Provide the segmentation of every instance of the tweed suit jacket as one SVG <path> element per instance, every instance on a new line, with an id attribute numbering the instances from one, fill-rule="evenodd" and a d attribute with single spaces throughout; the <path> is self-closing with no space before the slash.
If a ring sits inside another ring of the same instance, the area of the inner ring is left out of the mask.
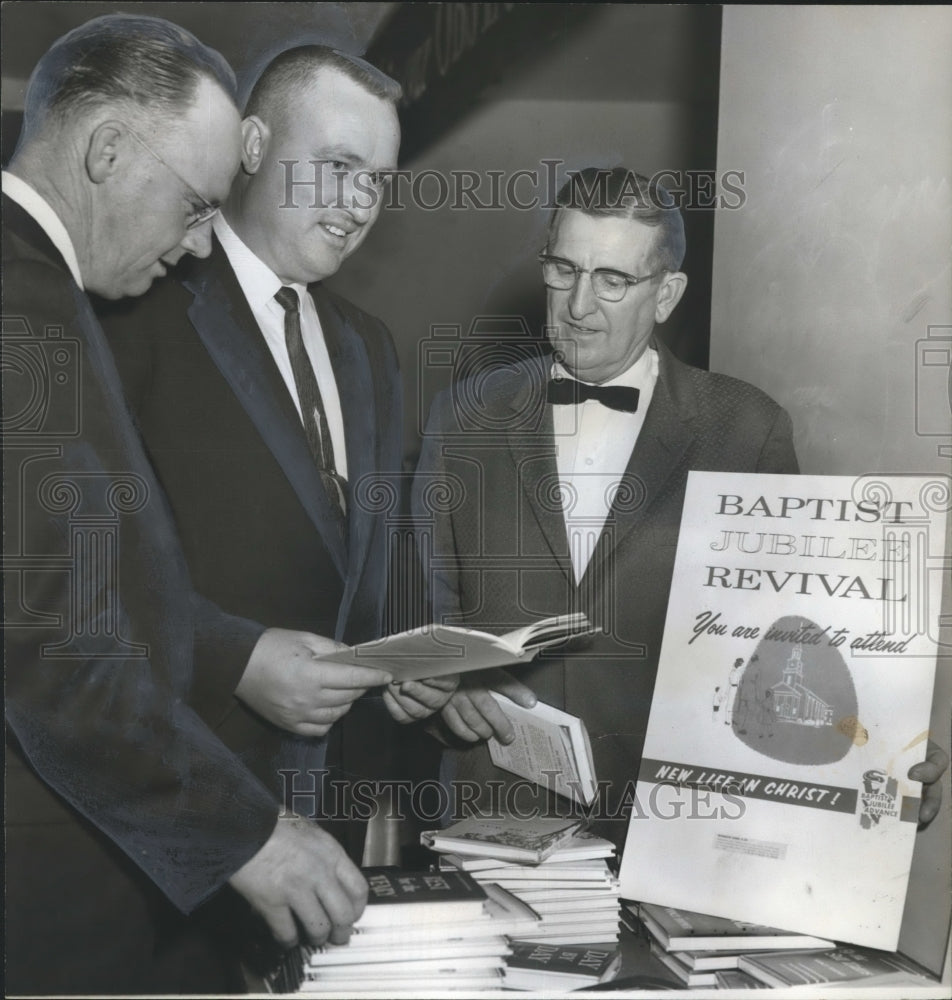
<path id="1" fill-rule="evenodd" d="M 151 469 L 124 403 L 119 377 L 98 320 L 59 252 L 31 216 L 6 196 L 3 200 L 5 623 L 6 812 L 8 864 L 17 867 L 19 850 L 42 854 L 46 830 L 56 829 L 57 865 L 62 869 L 72 843 L 87 842 L 90 829 L 116 846 L 182 911 L 190 912 L 258 851 L 273 831 L 279 802 L 225 746 L 193 709 L 195 657 L 200 655 L 226 675 L 239 674 L 262 630 L 257 624 L 225 615 L 194 593 L 165 497 Z M 89 885 L 79 863 L 68 884 L 56 886 L 57 895 L 86 893 L 92 910 L 110 895 L 108 884 Z M 7 898 L 8 913 L 38 906 L 34 885 L 28 898 Z M 49 943 L 65 964 L 72 942 Z M 63 898 L 43 898 L 39 904 L 57 910 Z"/>
<path id="2" fill-rule="evenodd" d="M 663 345 L 653 344 L 659 353 L 659 377 L 645 420 L 583 580 L 576 584 L 569 551 L 559 490 L 551 407 L 544 402 L 549 360 L 531 360 L 482 378 L 479 385 L 462 381 L 438 397 L 433 404 L 414 487 L 414 516 L 435 619 L 500 631 L 549 615 L 582 609 L 602 632 L 540 657 L 515 672 L 544 701 L 584 718 L 591 737 L 597 777 L 606 784 L 596 805 L 597 829 L 621 843 L 641 754 L 657 666 L 688 470 L 789 473 L 798 471 L 789 416 L 763 392 L 739 380 L 683 365 Z M 451 753 L 448 771 L 460 780 L 509 782 L 509 777 L 492 766 L 485 744 Z M 553 808 L 553 802 L 536 802 L 521 788 L 519 802 L 502 802 L 508 808 Z"/>

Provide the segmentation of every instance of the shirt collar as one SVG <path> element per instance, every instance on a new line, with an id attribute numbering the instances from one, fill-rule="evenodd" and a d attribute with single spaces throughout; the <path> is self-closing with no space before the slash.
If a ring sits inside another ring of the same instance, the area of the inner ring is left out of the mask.
<path id="1" fill-rule="evenodd" d="M 606 382 L 598 384 L 609 386 L 623 386 L 637 388 L 643 391 L 656 380 L 658 372 L 658 353 L 654 348 L 648 347 L 634 364 L 624 371 Z M 594 384 L 575 377 L 558 361 L 553 361 L 550 374 L 554 378 L 568 378 L 587 384 Z"/>
<path id="2" fill-rule="evenodd" d="M 72 241 L 64 224 L 48 202 L 28 183 L 14 174 L 4 171 L 2 175 L 2 191 L 28 213 L 43 230 L 63 258 L 74 280 L 80 289 L 84 288 L 77 255 Z"/>
<path id="3" fill-rule="evenodd" d="M 247 246 L 235 232 L 220 212 L 213 220 L 214 231 L 234 271 L 240 285 L 252 309 L 269 306 L 283 284 L 276 274 Z M 299 284 L 290 284 L 300 296 L 306 293 L 306 286 Z"/>

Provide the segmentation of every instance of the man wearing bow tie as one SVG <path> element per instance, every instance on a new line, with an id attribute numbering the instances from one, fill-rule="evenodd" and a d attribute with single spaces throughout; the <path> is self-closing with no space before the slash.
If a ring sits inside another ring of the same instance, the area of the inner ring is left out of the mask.
<path id="1" fill-rule="evenodd" d="M 415 487 L 415 514 L 428 565 L 433 618 L 502 631 L 544 616 L 583 609 L 601 632 L 551 656 L 542 655 L 514 678 L 470 674 L 442 712 L 442 722 L 459 748 L 448 753 L 448 776 L 459 780 L 512 782 L 512 778 L 492 766 L 484 740 L 495 733 L 503 739 L 512 728 L 487 691 L 491 686 L 528 706 L 537 698 L 583 718 L 591 736 L 597 777 L 607 783 L 598 806 L 598 831 L 621 843 L 627 826 L 620 807 L 630 798 L 642 748 L 658 660 L 688 470 L 797 473 L 790 416 L 763 392 L 739 380 L 682 365 L 655 337 L 655 325 L 668 319 L 685 291 L 683 222 L 669 194 L 627 169 L 581 171 L 560 191 L 540 263 L 547 292 L 547 333 L 555 353 L 482 376 L 479 387 L 461 381 L 434 401 Z M 498 797 L 495 804 L 524 811 L 553 806 L 523 787 L 514 803 Z M 434 510 L 435 480 L 450 486 L 451 500 Z"/>

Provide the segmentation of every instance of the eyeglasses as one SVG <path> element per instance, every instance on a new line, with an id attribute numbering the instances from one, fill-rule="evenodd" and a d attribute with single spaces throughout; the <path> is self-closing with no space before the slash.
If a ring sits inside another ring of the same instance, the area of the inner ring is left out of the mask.
<path id="1" fill-rule="evenodd" d="M 624 298 L 629 288 L 665 273 L 665 268 L 645 276 L 635 276 L 613 269 L 599 268 L 591 270 L 582 268 L 569 260 L 541 252 L 536 257 L 542 265 L 543 279 L 548 287 L 559 290 L 569 290 L 574 288 L 581 274 L 590 274 L 593 293 L 601 300 L 616 302 Z"/>
<path id="2" fill-rule="evenodd" d="M 152 157 L 169 171 L 187 190 L 198 206 L 193 208 L 186 223 L 186 229 L 193 230 L 205 224 L 215 217 L 219 211 L 219 207 L 212 204 L 200 194 L 171 166 L 157 153 L 148 144 L 134 129 L 126 123 L 126 127 L 132 136 Z"/>

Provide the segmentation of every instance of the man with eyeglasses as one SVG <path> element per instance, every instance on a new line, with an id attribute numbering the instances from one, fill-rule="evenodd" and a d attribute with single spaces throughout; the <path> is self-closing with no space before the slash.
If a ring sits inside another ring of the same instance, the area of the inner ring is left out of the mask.
<path id="1" fill-rule="evenodd" d="M 396 107 L 400 86 L 367 62 L 325 46 L 307 45 L 280 52 L 263 70 L 249 92 L 242 129 L 242 165 L 231 193 L 214 223 L 215 243 L 207 260 L 185 262 L 172 280 L 105 323 L 137 422 L 172 506 L 196 589 L 233 614 L 323 636 L 326 650 L 378 638 L 383 632 L 388 576 L 387 514 L 400 512 L 377 501 L 402 463 L 402 396 L 396 353 L 385 325 L 327 289 L 323 283 L 363 244 L 383 208 L 382 176 L 396 169 L 400 135 Z M 335 692 L 338 667 L 317 660 L 310 674 L 284 670 L 263 677 L 244 676 L 234 691 L 239 703 L 222 715 L 220 733 L 276 793 L 297 793 L 298 808 L 334 813 L 344 797 L 320 796 L 334 779 L 389 776 L 391 755 L 400 751 L 392 727 L 431 714 L 447 700 L 454 682 L 413 683 L 370 691 L 333 730 L 314 728 L 315 715 Z M 334 826 L 358 858 L 364 828 L 359 822 Z"/>
<path id="2" fill-rule="evenodd" d="M 282 672 L 313 679 L 316 638 L 228 615 L 194 592 L 167 502 L 131 420 L 112 356 L 89 296 L 113 299 L 141 294 L 185 255 L 208 256 L 212 222 L 241 162 L 241 122 L 234 103 L 235 77 L 221 56 L 172 23 L 149 17 L 110 15 L 89 21 L 55 43 L 39 62 L 27 88 L 21 139 L 3 179 L 3 360 L 6 791 L 6 990 L 15 994 L 230 992 L 241 985 L 234 962 L 200 933 L 206 902 L 236 891 L 264 917 L 279 942 L 345 940 L 366 899 L 366 882 L 336 841 L 316 825 L 284 813 L 280 800 L 215 733 L 235 706 L 235 685 Z M 324 732 L 369 685 L 390 679 L 379 671 L 343 668 L 308 720 L 314 732 Z"/>
<path id="3" fill-rule="evenodd" d="M 529 708 L 537 697 L 584 719 L 591 737 L 596 775 L 605 784 L 594 807 L 594 829 L 622 846 L 647 723 L 667 605 L 688 470 L 797 473 L 790 416 L 763 392 L 739 380 L 683 365 L 655 335 L 655 325 L 668 319 L 686 289 L 684 222 L 668 191 L 621 166 L 610 170 L 586 169 L 571 177 L 558 194 L 544 250 L 538 255 L 547 292 L 547 329 L 552 356 L 480 375 L 479 385 L 463 381 L 434 401 L 414 488 L 414 515 L 428 560 L 432 618 L 502 632 L 544 616 L 581 609 L 602 632 L 568 644 L 564 655 L 540 657 L 513 677 L 505 673 L 467 674 L 441 714 L 442 736 L 454 746 L 445 763 L 446 776 L 494 790 L 475 803 L 480 808 L 506 806 L 530 817 L 535 810 L 566 810 L 566 803 L 523 786 L 508 800 L 513 778 L 493 766 L 483 740 L 512 738 L 512 726 L 489 692 L 495 689 Z M 931 744 L 928 760 L 910 770 L 910 778 L 925 783 L 919 824 L 928 824 L 938 812 L 946 753 Z M 449 486 L 456 500 L 438 507 L 427 502 L 435 481 Z"/>
<path id="4" fill-rule="evenodd" d="M 414 515 L 432 553 L 429 575 L 433 619 L 503 630 L 547 615 L 582 609 L 603 632 L 569 644 L 563 656 L 541 658 L 510 676 L 468 674 L 441 714 L 442 735 L 450 742 L 446 774 L 460 781 L 512 783 L 512 777 L 493 767 L 483 740 L 511 735 L 511 725 L 488 691 L 499 690 L 528 707 L 537 698 L 583 718 L 591 735 L 597 777 L 608 784 L 598 804 L 596 830 L 622 844 L 626 826 L 621 810 L 640 756 L 656 670 L 688 469 L 797 472 L 790 418 L 777 404 L 751 385 L 681 364 L 656 337 L 655 326 L 671 316 L 688 283 L 680 268 L 685 246 L 681 215 L 664 190 L 628 169 L 591 170 L 575 174 L 559 193 L 540 260 L 547 297 L 547 332 L 553 355 L 483 376 L 478 393 L 464 381 L 433 402 L 414 490 Z M 427 496 L 434 480 L 454 482 L 461 501 L 449 511 L 428 509 Z M 514 805 L 527 812 L 557 808 L 555 799 L 523 786 Z"/>

